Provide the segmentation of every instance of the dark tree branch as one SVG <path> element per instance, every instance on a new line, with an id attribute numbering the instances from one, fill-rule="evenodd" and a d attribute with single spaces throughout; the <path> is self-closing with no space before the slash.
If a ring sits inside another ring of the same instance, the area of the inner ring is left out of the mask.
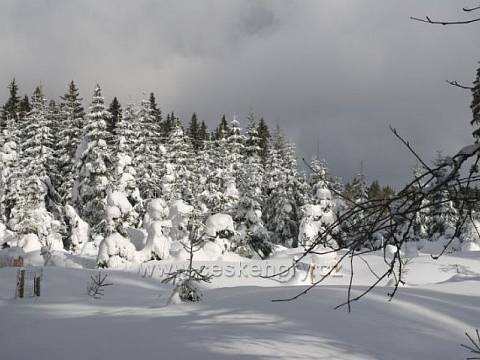
<path id="1" fill-rule="evenodd" d="M 410 17 L 411 20 L 432 24 L 445 25 L 456 25 L 469 24 L 480 21 L 480 17 L 472 19 L 460 21 L 439 21 L 433 20 L 429 17 L 427 16 L 424 18 Z"/>
<path id="2" fill-rule="evenodd" d="M 446 80 L 446 82 L 450 85 L 463 89 L 468 90 L 472 90 L 473 88 L 474 87 L 466 86 L 461 84 L 456 81 L 452 81 Z"/>
<path id="3" fill-rule="evenodd" d="M 480 10 L 480 6 L 475 6 L 477 7 L 467 8 L 462 8 L 463 11 L 468 12 L 479 10 Z"/>
<path id="4" fill-rule="evenodd" d="M 426 170 L 431 171 L 431 169 L 416 152 L 411 146 L 409 142 L 405 140 L 402 136 L 400 136 L 396 129 L 389 125 L 389 127 L 392 132 L 407 148 L 415 157 L 422 165 Z"/>

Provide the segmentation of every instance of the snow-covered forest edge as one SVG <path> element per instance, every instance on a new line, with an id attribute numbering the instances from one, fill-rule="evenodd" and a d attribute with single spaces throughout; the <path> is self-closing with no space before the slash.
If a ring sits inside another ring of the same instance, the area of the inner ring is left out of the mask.
<path id="1" fill-rule="evenodd" d="M 0 246 L 5 254 L 38 252 L 47 260 L 57 251 L 94 258 L 98 267 L 121 268 L 154 260 L 187 260 L 189 255 L 186 247 L 193 231 L 200 227 L 204 241 L 200 244 L 201 259 L 213 260 L 238 258 L 267 259 L 291 248 L 303 249 L 311 245 L 321 232 L 354 206 L 373 200 L 387 199 L 396 193 L 388 186 L 382 188 L 376 180 L 368 185 L 363 172 L 346 184 L 330 173 L 325 160 L 314 158 L 306 171 L 300 171 L 294 146 L 278 126 L 272 132 L 263 118 L 249 114 L 243 131 L 238 119 L 227 120 L 224 115 L 217 128 L 210 132 L 194 113 L 188 124 L 182 124 L 175 114 L 162 114 L 152 93 L 138 104 L 128 104 L 123 109 L 116 97 L 107 107 L 99 85 L 95 87 L 88 109 L 84 110 L 78 88 L 72 80 L 60 101 L 47 100 L 41 87 L 37 87 L 31 97 L 18 97 L 18 86 L 14 80 L 9 84 L 10 96 L 3 107 L 1 122 Z M 435 197 L 418 212 L 402 251 L 415 252 L 424 248 L 439 251 L 454 233 L 458 218 L 456 205 L 446 191 L 434 193 Z M 343 225 L 330 232 L 319 246 L 334 249 L 342 246 L 357 236 L 354 224 L 362 222 L 362 211 L 355 211 Z M 448 250 L 480 250 L 479 223 L 474 210 Z M 361 246 L 373 250 L 385 248 L 383 233 L 379 231 Z M 422 167 L 413 170 L 412 178 L 421 176 Z M 434 162 L 440 164 L 445 160 L 440 154 Z"/>

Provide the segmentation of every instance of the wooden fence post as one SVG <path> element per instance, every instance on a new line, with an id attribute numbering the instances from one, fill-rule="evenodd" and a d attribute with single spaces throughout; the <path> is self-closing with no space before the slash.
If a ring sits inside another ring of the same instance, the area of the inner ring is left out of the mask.
<path id="1" fill-rule="evenodd" d="M 21 269 L 17 271 L 17 283 L 16 294 L 18 298 L 22 298 L 24 297 L 25 281 L 25 270 L 23 269 Z"/>

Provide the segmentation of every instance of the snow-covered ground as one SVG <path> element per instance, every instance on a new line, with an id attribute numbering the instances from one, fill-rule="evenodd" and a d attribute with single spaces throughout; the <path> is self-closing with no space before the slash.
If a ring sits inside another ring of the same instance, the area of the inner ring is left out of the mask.
<path id="1" fill-rule="evenodd" d="M 459 344 L 467 342 L 463 332 L 480 327 L 480 251 L 445 255 L 436 261 L 422 253 L 407 265 L 406 286 L 400 289 L 393 301 L 388 302 L 388 282 L 374 290 L 370 295 L 353 305 L 351 314 L 345 308 L 334 310 L 335 306 L 346 300 L 349 266 L 347 261 L 335 276 L 294 302 L 274 302 L 270 300 L 292 296 L 304 288 L 290 284 L 302 282 L 298 277 L 285 284 L 256 277 L 237 279 L 216 278 L 204 291 L 204 301 L 196 304 L 165 305 L 171 292 L 171 285 L 162 284 L 155 274 L 152 278 L 141 273 L 106 270 L 113 285 L 105 289 L 105 297 L 95 300 L 85 294 L 89 277 L 99 271 L 82 268 L 46 267 L 43 272 L 42 296 L 34 299 L 14 299 L 16 268 L 0 268 L 0 359 L 60 359 L 219 359 L 224 358 L 251 359 L 462 359 L 468 354 Z M 375 278 L 362 260 L 355 261 L 354 295 L 365 289 Z M 379 272 L 384 268 L 382 256 L 377 254 L 364 257 L 374 271 Z"/>

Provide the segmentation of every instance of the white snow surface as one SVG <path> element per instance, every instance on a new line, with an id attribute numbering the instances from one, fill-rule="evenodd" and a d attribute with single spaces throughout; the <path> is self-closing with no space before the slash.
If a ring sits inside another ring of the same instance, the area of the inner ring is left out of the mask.
<path id="1" fill-rule="evenodd" d="M 123 360 L 156 358 L 209 360 L 220 359 L 392 359 L 461 359 L 470 355 L 460 344 L 466 344 L 465 331 L 471 332 L 480 325 L 480 252 L 459 252 L 443 256 L 437 261 L 422 252 L 407 265 L 406 284 L 389 303 L 387 295 L 392 289 L 383 282 L 365 298 L 353 304 L 351 314 L 344 308 L 333 310 L 346 299 L 350 261 L 346 259 L 340 272 L 344 276 L 331 278 L 294 302 L 270 302 L 274 299 L 289 297 L 303 290 L 304 286 L 286 286 L 276 281 L 258 278 L 243 279 L 242 287 L 239 279 L 230 279 L 229 284 L 235 287 L 224 287 L 216 281 L 204 291 L 204 300 L 200 303 L 166 305 L 172 293 L 172 286 L 163 284 L 155 275 L 151 278 L 140 274 L 109 270 L 103 271 L 113 285 L 106 288 L 104 297 L 97 300 L 87 297 L 86 286 L 90 276 L 99 271 L 94 270 L 48 267 L 43 270 L 42 297 L 34 299 L 14 299 L 16 268 L 0 268 L 0 358 L 19 360 L 32 358 L 58 360 L 108 359 Z M 353 296 L 357 295 L 376 279 L 363 262 L 356 257 Z M 362 256 L 376 273 L 386 268 L 381 252 Z"/>

